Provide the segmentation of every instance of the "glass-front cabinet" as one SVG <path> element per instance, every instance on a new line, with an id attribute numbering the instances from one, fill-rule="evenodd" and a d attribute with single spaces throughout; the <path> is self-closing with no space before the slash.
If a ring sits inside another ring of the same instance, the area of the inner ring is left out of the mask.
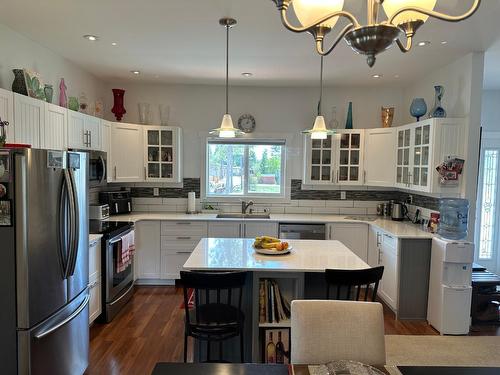
<path id="1" fill-rule="evenodd" d="M 144 140 L 145 142 L 145 177 L 146 181 L 170 182 L 182 182 L 182 177 L 180 172 L 181 152 L 180 145 L 181 147 L 180 137 L 181 129 L 176 127 L 160 126 L 146 126 Z"/>
<path id="2" fill-rule="evenodd" d="M 334 184 L 345 185 L 362 185 L 364 172 L 363 167 L 363 130 L 340 130 L 336 135 L 328 135 L 326 139 L 321 140 L 317 139 L 313 139 L 308 135 L 304 136 L 305 151 L 303 183 L 310 185 L 330 185 Z"/>

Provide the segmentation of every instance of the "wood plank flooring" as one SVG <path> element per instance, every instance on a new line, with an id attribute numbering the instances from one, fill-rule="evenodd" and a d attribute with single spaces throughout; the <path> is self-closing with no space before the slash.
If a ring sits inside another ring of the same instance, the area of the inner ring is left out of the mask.
<path id="1" fill-rule="evenodd" d="M 132 300 L 110 324 L 96 324 L 91 328 L 90 351 L 90 363 L 85 375 L 135 375 L 150 374 L 156 362 L 182 362 L 183 354 L 184 310 L 180 308 L 182 301 L 182 288 L 168 287 L 136 287 Z M 437 332 L 424 321 L 396 321 L 393 312 L 384 306 L 385 334 L 426 335 L 437 335 Z M 471 334 L 476 335 L 500 335 L 500 327 L 474 327 Z M 191 351 L 187 358 L 192 359 Z"/>

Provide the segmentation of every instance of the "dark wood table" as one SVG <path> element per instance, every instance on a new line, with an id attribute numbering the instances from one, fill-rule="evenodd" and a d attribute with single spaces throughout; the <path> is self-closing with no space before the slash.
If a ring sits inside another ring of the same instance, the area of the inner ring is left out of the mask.
<path id="1" fill-rule="evenodd" d="M 440 367 L 406 366 L 396 366 L 402 375 L 496 375 L 500 374 L 500 368 L 484 367 Z"/>

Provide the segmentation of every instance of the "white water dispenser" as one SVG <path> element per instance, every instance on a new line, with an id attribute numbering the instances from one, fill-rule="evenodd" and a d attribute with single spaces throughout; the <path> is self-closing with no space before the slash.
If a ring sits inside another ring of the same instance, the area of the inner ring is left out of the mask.
<path id="1" fill-rule="evenodd" d="M 471 285 L 472 273 L 472 266 L 474 255 L 474 245 L 470 242 L 446 240 L 435 236 L 432 244 L 427 319 L 429 323 L 442 334 L 460 335 L 469 333 L 472 289 Z"/>

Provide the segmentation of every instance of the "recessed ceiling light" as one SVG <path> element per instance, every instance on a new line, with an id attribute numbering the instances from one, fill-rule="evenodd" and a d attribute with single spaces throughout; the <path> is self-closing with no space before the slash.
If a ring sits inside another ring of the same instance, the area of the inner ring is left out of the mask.
<path id="1" fill-rule="evenodd" d="M 253 75 L 253 73 L 249 72 L 245 72 L 241 73 L 242 76 L 247 77 L 252 77 Z"/>
<path id="2" fill-rule="evenodd" d="M 418 46 L 422 47 L 425 46 L 429 45 L 432 43 L 429 41 L 420 41 L 418 44 Z"/>
<path id="3" fill-rule="evenodd" d="M 133 73 L 135 75 L 139 75 L 140 73 L 140 71 L 138 70 L 132 70 L 131 73 Z"/>
<path id="4" fill-rule="evenodd" d="M 111 44 L 112 46 L 116 46 L 119 44 L 116 42 L 112 42 Z"/>
<path id="5" fill-rule="evenodd" d="M 377 79 L 382 77 L 384 75 L 380 74 L 374 74 L 372 77 Z"/>
<path id="6" fill-rule="evenodd" d="M 442 41 L 441 42 L 442 45 L 446 45 L 448 42 L 444 40 Z"/>
<path id="7" fill-rule="evenodd" d="M 94 35 L 93 35 L 87 34 L 89 35 L 85 35 L 82 37 L 90 41 L 96 41 L 100 38 L 98 36 Z"/>

